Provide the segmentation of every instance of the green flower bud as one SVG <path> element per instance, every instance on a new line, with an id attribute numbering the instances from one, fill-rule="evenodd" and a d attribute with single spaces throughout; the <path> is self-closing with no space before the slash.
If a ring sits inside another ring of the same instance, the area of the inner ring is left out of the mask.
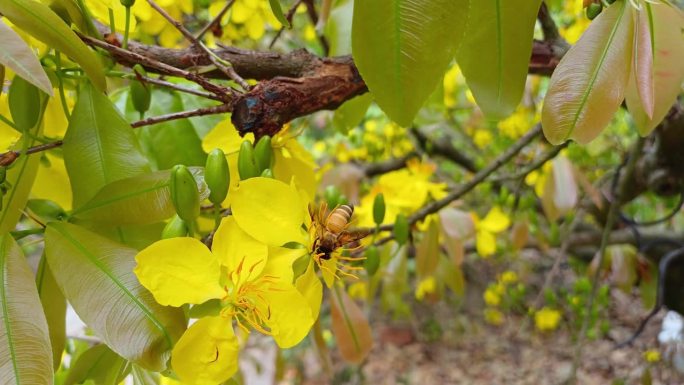
<path id="1" fill-rule="evenodd" d="M 222 150 L 218 149 L 214 149 L 208 155 L 205 167 L 205 181 L 210 190 L 209 200 L 215 204 L 221 204 L 225 199 L 227 195 L 230 183 L 230 179 L 229 166 Z"/>
<path id="2" fill-rule="evenodd" d="M 370 277 L 374 276 L 378 269 L 380 264 L 380 256 L 379 251 L 377 247 L 372 245 L 367 248 L 365 253 L 364 268 L 367 272 Z"/>
<path id="3" fill-rule="evenodd" d="M 161 238 L 166 239 L 178 237 L 185 237 L 188 233 L 188 227 L 185 221 L 184 221 L 177 215 L 175 215 L 172 220 L 168 222 L 162 232 Z"/>
<path id="4" fill-rule="evenodd" d="M 380 193 L 375 196 L 373 207 L 373 218 L 376 225 L 379 226 L 383 223 L 385 215 L 386 208 L 383 194 Z"/>
<path id="5" fill-rule="evenodd" d="M 18 76 L 15 76 L 9 89 L 8 98 L 9 110 L 16 127 L 20 132 L 24 132 L 36 126 L 38 123 L 45 105 L 43 94 L 37 87 Z"/>
<path id="6" fill-rule="evenodd" d="M 67 217 L 65 210 L 56 203 L 50 200 L 40 199 L 32 199 L 27 202 L 27 207 L 36 215 L 44 220 L 51 221 L 60 221 Z"/>
<path id="7" fill-rule="evenodd" d="M 120 0 L 120 3 L 125 7 L 131 7 L 135 4 L 136 0 Z"/>
<path id="8" fill-rule="evenodd" d="M 129 85 L 130 89 L 130 94 L 132 103 L 136 111 L 140 112 L 141 120 L 145 113 L 145 112 L 149 110 L 151 102 L 151 91 L 148 85 L 137 79 L 135 80 L 131 80 Z M 147 76 L 146 72 L 140 64 L 136 64 L 133 68 L 134 72 L 141 76 Z"/>
<path id="9" fill-rule="evenodd" d="M 172 201 L 179 217 L 189 223 L 193 223 L 200 213 L 200 204 L 198 187 L 192 174 L 186 166 L 182 165 L 175 165 L 171 171 L 170 186 Z"/>
<path id="10" fill-rule="evenodd" d="M 255 161 L 254 150 L 253 146 L 249 141 L 244 140 L 241 145 L 238 157 L 238 169 L 239 175 L 241 180 L 245 180 L 250 178 L 255 177 L 260 175 L 260 171 L 257 166 Z"/>
<path id="11" fill-rule="evenodd" d="M 256 164 L 259 170 L 262 171 L 269 168 L 272 168 L 273 152 L 270 136 L 264 136 L 257 142 L 254 148 L 254 155 Z"/>
<path id="12" fill-rule="evenodd" d="M 588 19 L 591 20 L 595 19 L 601 12 L 602 10 L 602 5 L 599 3 L 591 3 L 586 9 L 586 14 Z"/>
<path id="13" fill-rule="evenodd" d="M 403 214 L 398 214 L 395 220 L 393 230 L 393 234 L 395 239 L 399 245 L 403 245 L 407 243 L 409 236 L 409 232 L 410 232 L 408 220 Z"/>
<path id="14" fill-rule="evenodd" d="M 261 177 L 269 178 L 273 179 L 274 177 L 272 170 L 269 168 L 266 169 L 265 168 L 261 174 Z"/>

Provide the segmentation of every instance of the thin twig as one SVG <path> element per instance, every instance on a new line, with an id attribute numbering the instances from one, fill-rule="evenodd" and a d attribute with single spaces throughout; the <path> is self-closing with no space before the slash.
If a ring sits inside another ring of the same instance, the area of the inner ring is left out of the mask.
<path id="1" fill-rule="evenodd" d="M 215 18 L 202 28 L 196 37 L 196 40 L 201 41 L 205 34 L 212 28 L 217 24 L 220 24 L 222 18 L 232 6 L 236 0 L 229 0 L 216 16 Z"/>
<path id="2" fill-rule="evenodd" d="M 631 182 L 634 169 L 645 142 L 643 138 L 639 137 L 636 142 L 630 154 L 624 169 L 623 179 L 619 181 L 619 173 L 616 177 L 618 180 L 617 186 L 613 186 L 614 193 L 611 202 L 607 216 L 605 226 L 602 235 L 597 257 L 597 266 L 592 278 L 592 289 L 586 305 L 586 309 L 577 342 L 572 365 L 571 376 L 568 380 L 568 384 L 575 384 L 577 379 L 577 372 L 582 351 L 589 325 L 589 320 L 598 290 L 598 283 L 601 273 L 606 249 L 608 245 L 612 229 L 617 222 L 622 200 Z"/>
<path id="3" fill-rule="evenodd" d="M 126 62 L 140 64 L 147 68 L 151 68 L 164 74 L 183 78 L 196 83 L 206 90 L 214 94 L 224 102 L 231 102 L 233 90 L 220 86 L 209 81 L 205 78 L 199 75 L 169 65 L 131 51 L 126 50 L 102 40 L 95 39 L 85 35 L 79 34 L 79 38 L 90 45 L 104 49 L 108 51 L 112 54 L 121 58 Z"/>
<path id="4" fill-rule="evenodd" d="M 310 19 L 315 28 L 318 23 L 319 18 L 315 8 L 314 1 L 312 0 L 303 0 L 303 1 L 307 8 L 307 12 Z M 322 34 L 317 31 L 316 34 L 321 45 L 323 50 L 323 56 L 329 56 L 330 47 L 328 42 L 326 38 Z"/>
<path id="5" fill-rule="evenodd" d="M 59 147 L 63 144 L 62 139 L 57 141 L 43 144 L 28 148 L 25 152 L 19 151 L 10 151 L 0 154 L 0 165 L 2 167 L 11 165 L 13 162 L 23 154 L 28 155 L 34 154 L 40 152 L 45 151 Z"/>
<path id="6" fill-rule="evenodd" d="M 141 76 L 142 80 L 149 83 L 172 89 L 178 91 L 218 101 L 222 101 L 222 99 L 214 94 L 181 86 L 177 84 L 166 81 L 156 78 Z"/>
<path id="7" fill-rule="evenodd" d="M 186 111 L 176 112 L 158 116 L 150 117 L 130 124 L 134 128 L 156 124 L 169 121 L 193 117 L 218 114 L 230 112 L 233 107 L 229 104 L 223 104 L 221 105 Z"/>
<path id="8" fill-rule="evenodd" d="M 529 174 L 534 171 L 540 168 L 547 162 L 553 159 L 560 153 L 562 149 L 566 148 L 570 143 L 569 141 L 553 148 L 545 154 L 538 159 L 537 159 L 527 167 L 519 172 L 512 175 L 502 175 L 492 179 L 493 182 L 500 182 L 512 180 L 516 180 L 524 178 Z"/>
<path id="9" fill-rule="evenodd" d="M 250 88 L 246 81 L 236 73 L 232 66 L 232 65 L 219 57 L 201 42 L 196 39 L 193 34 L 186 29 L 180 22 L 176 20 L 170 15 L 153 0 L 147 0 L 151 7 L 156 10 L 159 14 L 172 24 L 188 41 L 201 50 L 207 55 L 209 60 L 222 72 L 231 79 L 240 85 L 244 90 L 249 90 Z"/>
<path id="10" fill-rule="evenodd" d="M 285 16 L 287 21 L 291 24 L 292 24 L 292 20 L 296 11 L 298 7 L 302 4 L 303 0 L 297 0 L 294 5 L 290 8 Z M 269 49 L 272 49 L 276 42 L 280 37 L 286 28 L 284 26 L 279 29 L 277 33 L 274 37 L 269 45 Z"/>

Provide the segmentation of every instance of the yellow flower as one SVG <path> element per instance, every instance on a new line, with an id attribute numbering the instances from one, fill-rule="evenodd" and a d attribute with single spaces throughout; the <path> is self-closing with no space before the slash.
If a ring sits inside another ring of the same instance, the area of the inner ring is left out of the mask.
<path id="1" fill-rule="evenodd" d="M 163 305 L 179 307 L 185 304 L 201 304 L 209 300 L 220 300 L 221 310 L 217 315 L 200 319 L 187 330 L 173 349 L 171 363 L 182 382 L 194 384 L 217 384 L 229 379 L 237 370 L 238 342 L 233 329 L 233 321 L 246 332 L 253 329 L 273 337 L 278 345 L 283 348 L 294 346 L 305 337 L 314 321 L 312 309 L 307 300 L 292 284 L 292 263 L 298 255 L 291 250 L 266 246 L 241 230 L 233 217 L 226 217 L 222 222 L 215 234 L 211 251 L 197 239 L 187 237 L 166 239 L 156 242 L 136 255 L 137 266 L 134 271 L 142 285 L 152 293 L 156 301 Z"/>
<path id="2" fill-rule="evenodd" d="M 431 276 L 426 278 L 421 281 L 416 289 L 415 296 L 417 300 L 422 300 L 427 295 L 435 293 L 436 289 L 436 281 L 434 277 Z"/>
<path id="3" fill-rule="evenodd" d="M 535 325 L 538 330 L 543 332 L 547 331 L 551 331 L 555 330 L 558 326 L 561 318 L 561 313 L 557 310 L 552 309 L 547 307 L 545 307 L 540 310 L 536 312 L 534 317 L 535 321 Z"/>
<path id="4" fill-rule="evenodd" d="M 498 206 L 494 206 L 488 213 L 482 221 L 473 213 L 476 231 L 476 248 L 479 255 L 485 258 L 495 253 L 496 249 L 496 239 L 495 234 L 499 233 L 507 229 L 510 224 L 510 219 Z"/>
<path id="5" fill-rule="evenodd" d="M 498 306 L 500 304 L 501 300 L 500 294 L 497 291 L 494 286 L 489 286 L 485 291 L 483 295 L 484 300 L 487 305 L 494 307 Z"/>
<path id="6" fill-rule="evenodd" d="M 499 326 L 503 324 L 504 320 L 504 315 L 497 309 L 489 308 L 485 308 L 484 313 L 485 321 L 490 324 L 495 326 Z"/>
<path id="7" fill-rule="evenodd" d="M 649 363 L 655 363 L 660 361 L 661 360 L 661 356 L 659 351 L 655 349 L 650 349 L 643 353 L 644 359 Z"/>
<path id="8" fill-rule="evenodd" d="M 351 298 L 364 300 L 368 298 L 368 286 L 366 282 L 362 281 L 351 284 L 348 289 L 348 293 Z"/>
<path id="9" fill-rule="evenodd" d="M 503 284 L 512 284 L 517 282 L 518 278 L 517 274 L 513 271 L 507 270 L 509 271 L 506 271 L 500 276 L 499 281 Z"/>

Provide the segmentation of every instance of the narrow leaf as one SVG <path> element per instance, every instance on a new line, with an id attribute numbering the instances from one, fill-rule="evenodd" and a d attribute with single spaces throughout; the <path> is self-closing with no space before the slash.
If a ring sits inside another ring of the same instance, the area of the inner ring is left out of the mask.
<path id="1" fill-rule="evenodd" d="M 73 191 L 74 207 L 79 207 L 92 198 L 103 186 L 114 181 L 146 173 L 149 169 L 145 157 L 141 154 L 137 139 L 130 125 L 106 96 L 87 83 L 82 87 L 65 136 L 63 148 L 65 163 Z"/>
<path id="2" fill-rule="evenodd" d="M 92 381 L 98 385 L 115 385 L 120 383 L 124 378 L 130 369 L 127 361 L 115 353 L 104 344 L 99 344 L 90 348 L 79 355 L 70 367 L 66 378 L 63 385 L 67 385 L 82 384 L 88 380 Z"/>
<path id="3" fill-rule="evenodd" d="M 66 315 L 67 305 L 66 300 L 61 292 L 47 263 L 45 255 L 42 255 L 36 274 L 36 284 L 44 313 L 47 321 L 53 356 L 53 367 L 55 371 L 59 368 L 66 341 Z"/>
<path id="4" fill-rule="evenodd" d="M 291 26 L 284 13 L 281 5 L 279 0 L 269 0 L 269 3 L 272 11 L 274 15 L 277 19 L 283 26 L 287 28 L 291 28 Z"/>
<path id="5" fill-rule="evenodd" d="M 652 4 L 646 3 L 641 13 L 647 12 L 652 19 L 654 50 L 653 68 L 654 84 L 654 104 L 652 118 L 649 118 L 647 111 L 642 104 L 635 78 L 632 75 L 626 94 L 626 101 L 629 110 L 641 135 L 646 136 L 662 121 L 675 102 L 681 91 L 681 85 L 684 80 L 684 40 L 680 31 L 684 28 L 684 20 L 679 10 L 666 4 Z"/>
<path id="6" fill-rule="evenodd" d="M 416 253 L 416 272 L 419 278 L 425 278 L 433 274 L 437 267 L 439 260 L 439 226 L 436 220 L 431 220 L 427 230 L 417 246 Z"/>
<path id="7" fill-rule="evenodd" d="M 487 116 L 496 119 L 501 119 L 511 114 L 519 103 L 523 95 L 532 48 L 535 24 L 541 0 L 510 1 L 506 0 L 481 0 L 472 2 L 469 9 L 468 28 L 463 42 L 458 54 L 458 62 L 478 105 Z"/>
<path id="8" fill-rule="evenodd" d="M 359 364 L 367 357 L 373 345 L 372 334 L 367 318 L 355 302 L 347 295 L 345 291 L 336 287 L 333 292 L 331 298 L 332 329 L 336 339 L 337 345 L 344 360 L 351 363 Z"/>
<path id="9" fill-rule="evenodd" d="M 17 384 L 52 385 L 53 381 L 52 356 L 48 328 L 34 281 L 33 274 L 24 257 L 19 246 L 7 232 L 0 236 L 0 378 L 3 384 Z"/>
<path id="10" fill-rule="evenodd" d="M 634 20 L 634 32 L 632 60 L 632 76 L 629 80 L 635 84 L 644 112 L 652 119 L 654 107 L 654 84 L 653 63 L 654 55 L 652 43 L 653 31 L 654 26 L 651 24 L 650 7 L 645 7 L 641 10 L 631 7 Z"/>
<path id="11" fill-rule="evenodd" d="M 34 52 L 21 38 L 14 30 L 0 20 L 0 36 L 3 36 L 0 40 L 0 63 L 10 68 L 19 76 L 37 87 L 51 96 L 53 95 L 51 83 Z"/>
<path id="12" fill-rule="evenodd" d="M 153 371 L 164 370 L 173 346 L 185 329 L 185 319 L 181 309 L 162 306 L 156 303 L 152 295 L 140 285 L 133 272 L 136 250 L 121 245 L 75 225 L 55 222 L 48 225 L 45 238 L 47 258 L 58 285 L 81 319 L 115 352 L 125 358 Z"/>
<path id="13" fill-rule="evenodd" d="M 80 65 L 95 85 L 99 91 L 106 91 L 106 83 L 103 66 L 96 54 L 87 47 L 60 17 L 44 4 L 31 0 L 2 0 L 0 4 L 0 12 L 14 24 L 48 46 L 64 53 Z"/>
<path id="14" fill-rule="evenodd" d="M 105 186 L 89 201 L 77 209 L 73 211 L 72 215 L 78 218 L 97 222 L 101 222 L 111 225 L 139 225 L 156 223 L 169 218 L 175 213 L 169 186 L 170 171 L 160 171 L 115 181 Z M 195 168 L 190 168 L 198 185 L 201 201 L 208 196 L 208 189 L 203 179 L 203 169 Z"/>
<path id="15" fill-rule="evenodd" d="M 622 102 L 629 76 L 632 47 L 633 21 L 629 13 L 629 6 L 627 0 L 618 0 L 602 12 L 591 24 L 578 43 L 567 52 L 553 73 L 542 111 L 542 123 L 545 136 L 553 144 L 559 144 L 570 138 L 582 143 L 587 143 L 596 137 L 607 125 Z"/>
<path id="16" fill-rule="evenodd" d="M 354 14 L 352 30 L 352 49 L 355 63 L 378 104 L 389 117 L 401 125 L 407 126 L 411 124 L 418 111 L 436 87 L 454 56 L 464 34 L 469 0 L 375 0 L 373 1 L 359 1 L 354 4 Z"/>

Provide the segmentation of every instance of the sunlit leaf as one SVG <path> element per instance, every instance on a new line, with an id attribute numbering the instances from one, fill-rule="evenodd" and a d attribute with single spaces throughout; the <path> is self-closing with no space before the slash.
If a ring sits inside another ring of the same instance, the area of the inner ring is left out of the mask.
<path id="1" fill-rule="evenodd" d="M 70 385 L 81 384 L 89 380 L 93 381 L 96 385 L 116 385 L 120 383 L 126 375 L 130 369 L 127 361 L 115 353 L 106 345 L 102 344 L 98 344 L 85 351 L 79 355 L 69 368 L 68 374 L 63 385 Z"/>
<path id="2" fill-rule="evenodd" d="M 336 339 L 337 345 L 344 360 L 348 362 L 358 364 L 364 361 L 372 348 L 373 342 L 370 326 L 364 313 L 353 300 L 349 297 L 345 291 L 335 288 L 331 294 L 331 302 L 332 330 Z"/>
<path id="3" fill-rule="evenodd" d="M 652 118 L 649 118 L 647 111 L 642 104 L 635 77 L 632 75 L 626 94 L 626 101 L 629 110 L 641 135 L 644 136 L 650 133 L 663 119 L 671 108 L 681 91 L 681 86 L 684 76 L 684 41 L 681 31 L 684 26 L 684 19 L 681 15 L 680 11 L 666 4 L 653 4 L 645 3 L 642 13 L 647 12 L 652 21 L 653 35 L 650 40 L 654 43 L 653 74 L 654 97 Z"/>
<path id="4" fill-rule="evenodd" d="M 106 82 L 104 74 L 104 67 L 99 59 L 78 37 L 60 17 L 44 4 L 31 0 L 2 0 L 0 4 L 0 12 L 14 24 L 50 47 L 60 51 L 67 55 L 81 66 L 98 90 L 106 92 Z"/>
<path id="5" fill-rule="evenodd" d="M 653 64 L 654 58 L 654 54 L 652 40 L 655 26 L 652 23 L 650 4 L 646 4 L 647 6 L 640 11 L 632 7 L 632 14 L 634 18 L 634 35 L 632 57 L 632 65 L 630 82 L 634 83 L 641 102 L 641 106 L 648 117 L 652 119 L 654 107 L 654 68 Z"/>
<path id="6" fill-rule="evenodd" d="M 3 36 L 0 40 L 0 64 L 4 65 L 13 70 L 16 74 L 37 87 L 47 94 L 52 95 L 52 86 L 47 76 L 38 59 L 31 48 L 20 38 L 18 34 L 4 23 L 0 20 L 0 36 Z"/>
<path id="7" fill-rule="evenodd" d="M 60 367 L 63 352 L 66 342 L 66 315 L 67 305 L 66 300 L 61 292 L 47 263 L 45 255 L 43 255 L 37 269 L 36 276 L 36 285 L 44 313 L 47 321 L 53 356 L 53 367 L 56 371 Z"/>
<path id="8" fill-rule="evenodd" d="M 612 4 L 595 19 L 579 41 L 565 55 L 553 73 L 545 99 L 542 114 L 542 123 L 545 136 L 553 144 L 559 144 L 568 139 L 573 139 L 581 143 L 587 143 L 596 137 L 607 125 L 622 102 L 630 73 L 633 29 L 633 20 L 630 16 L 628 0 L 620 0 Z"/>
<path id="9" fill-rule="evenodd" d="M 269 3 L 272 11 L 274 15 L 278 20 L 284 27 L 289 28 L 291 27 L 290 23 L 286 18 L 279 0 L 269 0 Z"/>
<path id="10" fill-rule="evenodd" d="M 164 369 L 173 346 L 185 329 L 185 318 L 181 309 L 164 307 L 156 303 L 152 295 L 140 285 L 134 274 L 136 250 L 123 246 L 73 224 L 54 222 L 48 225 L 45 238 L 47 258 L 58 285 L 80 318 L 116 353 L 148 369 L 156 371 Z"/>
<path id="11" fill-rule="evenodd" d="M 435 220 L 430 220 L 428 228 L 416 248 L 416 272 L 419 278 L 424 278 L 433 274 L 437 267 L 439 260 L 439 223 Z"/>
<path id="12" fill-rule="evenodd" d="M 406 126 L 411 124 L 417 112 L 437 86 L 452 59 L 463 37 L 467 19 L 468 0 L 375 0 L 373 1 L 359 1 L 355 4 L 352 33 L 352 49 L 355 63 L 378 104 L 389 117 L 399 124 Z"/>
<path id="13" fill-rule="evenodd" d="M 0 378 L 3 384 L 20 384 L 53 385 L 52 355 L 48 327 L 35 284 L 33 274 L 19 246 L 7 232 L 0 236 Z"/>
<path id="14" fill-rule="evenodd" d="M 72 114 L 63 147 L 65 164 L 73 190 L 74 207 L 78 208 L 93 197 L 106 184 L 125 178 L 142 174 L 150 170 L 145 159 L 142 155 L 135 135 L 130 125 L 118 111 L 107 97 L 88 84 L 81 88 L 78 100 Z"/>
<path id="15" fill-rule="evenodd" d="M 478 105 L 487 116 L 496 119 L 501 119 L 511 114 L 519 103 L 523 95 L 533 43 L 534 28 L 541 0 L 508 1 L 504 0 L 473 0 L 469 8 L 468 27 L 461 47 L 458 53 L 458 62 Z"/>

